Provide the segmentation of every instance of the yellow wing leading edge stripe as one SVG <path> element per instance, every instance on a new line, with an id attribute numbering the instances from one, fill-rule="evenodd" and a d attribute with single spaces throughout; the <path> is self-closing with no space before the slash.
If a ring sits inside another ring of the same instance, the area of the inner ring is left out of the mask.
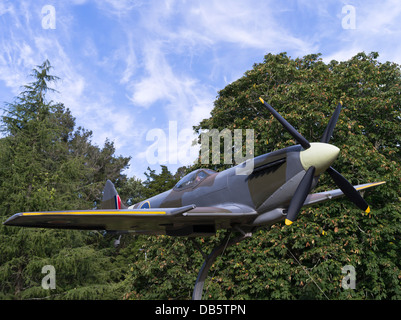
<path id="1" fill-rule="evenodd" d="M 46 215 L 95 215 L 99 214 L 112 215 L 121 215 L 142 214 L 166 214 L 166 212 L 164 211 L 130 211 L 132 210 L 115 212 L 111 211 L 100 211 L 94 210 L 92 211 L 82 211 L 50 212 L 28 212 L 22 213 L 23 216 L 27 216 Z"/>
<path id="2" fill-rule="evenodd" d="M 363 186 L 356 188 L 354 188 L 358 191 L 368 188 L 380 185 L 385 183 L 387 182 L 383 181 L 381 182 L 373 183 Z M 366 210 L 365 209 L 365 213 L 369 214 L 371 210 L 369 206 L 368 206 Z"/>
<path id="3" fill-rule="evenodd" d="M 383 181 L 381 182 L 373 183 L 363 186 L 356 188 L 357 192 L 358 191 L 368 188 L 372 187 L 386 183 L 387 182 Z"/>

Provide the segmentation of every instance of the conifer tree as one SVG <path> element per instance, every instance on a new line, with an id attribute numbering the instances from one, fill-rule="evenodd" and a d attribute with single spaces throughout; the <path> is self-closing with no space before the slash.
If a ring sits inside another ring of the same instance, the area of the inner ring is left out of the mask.
<path id="1" fill-rule="evenodd" d="M 32 71 L 33 82 L 24 86 L 23 90 L 13 103 L 7 103 L 1 121 L 1 127 L 5 137 L 0 140 L 0 216 L 3 221 L 17 212 L 46 210 L 89 209 L 94 207 L 94 203 L 100 201 L 102 188 L 107 178 L 112 180 L 125 179 L 121 172 L 127 165 L 130 158 L 114 157 L 114 145 L 107 140 L 103 149 L 91 144 L 91 132 L 81 128 L 74 132 L 75 120 L 68 109 L 61 103 L 56 103 L 47 100 L 47 93 L 55 91 L 49 86 L 59 79 L 50 74 L 51 66 L 48 60 Z M 110 248 L 105 247 L 102 235 L 96 232 L 64 230 L 17 228 L 0 225 L 0 297 L 13 299 L 44 298 L 76 299 L 80 298 L 93 299 L 113 296 L 115 287 L 109 285 L 113 278 Z M 43 290 L 41 283 L 45 275 L 41 271 L 45 265 L 52 265 L 56 271 L 56 290 Z"/>
<path id="2" fill-rule="evenodd" d="M 176 183 L 180 180 L 172 174 L 165 165 L 161 165 L 161 171 L 158 175 L 155 170 L 148 167 L 149 173 L 145 172 L 147 179 L 143 182 L 144 188 L 144 194 L 147 199 L 153 196 L 173 188 Z"/>

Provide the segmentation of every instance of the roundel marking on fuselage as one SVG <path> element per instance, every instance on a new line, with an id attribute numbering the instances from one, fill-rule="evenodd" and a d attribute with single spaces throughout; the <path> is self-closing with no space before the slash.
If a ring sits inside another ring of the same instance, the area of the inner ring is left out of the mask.
<path id="1" fill-rule="evenodd" d="M 145 202 L 141 204 L 140 208 L 150 208 L 150 204 L 149 201 L 145 201 Z"/>

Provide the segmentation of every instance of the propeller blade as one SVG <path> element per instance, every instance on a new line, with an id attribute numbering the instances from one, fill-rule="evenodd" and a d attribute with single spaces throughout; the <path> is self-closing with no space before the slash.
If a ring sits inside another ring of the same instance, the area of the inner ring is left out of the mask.
<path id="1" fill-rule="evenodd" d="M 265 106 L 273 115 L 283 126 L 301 145 L 304 149 L 306 149 L 310 148 L 310 143 L 286 120 L 270 105 L 267 103 L 260 97 L 259 99 Z"/>
<path id="2" fill-rule="evenodd" d="M 368 213 L 370 212 L 370 208 L 369 206 L 359 193 L 348 180 L 333 168 L 331 166 L 327 171 L 330 175 L 336 184 L 347 197 L 358 207 L 362 210 Z"/>
<path id="3" fill-rule="evenodd" d="M 291 225 L 296 219 L 298 215 L 300 210 L 304 203 L 309 193 L 314 179 L 315 167 L 311 166 L 307 171 L 297 188 L 288 208 L 287 216 L 285 220 L 285 225 Z"/>
<path id="4" fill-rule="evenodd" d="M 339 117 L 340 112 L 342 107 L 342 102 L 340 102 L 337 106 L 321 138 L 320 142 L 324 143 L 328 143 L 330 140 L 337 122 Z"/>

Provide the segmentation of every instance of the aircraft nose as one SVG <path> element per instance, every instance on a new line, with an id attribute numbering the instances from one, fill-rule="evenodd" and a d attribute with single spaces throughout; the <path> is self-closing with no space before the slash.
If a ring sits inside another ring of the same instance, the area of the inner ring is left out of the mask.
<path id="1" fill-rule="evenodd" d="M 313 166 L 316 168 L 315 173 L 316 176 L 327 170 L 336 159 L 339 155 L 340 149 L 335 146 L 325 143 L 310 143 L 311 147 L 307 149 L 300 152 L 300 158 L 302 166 L 306 170 Z"/>

